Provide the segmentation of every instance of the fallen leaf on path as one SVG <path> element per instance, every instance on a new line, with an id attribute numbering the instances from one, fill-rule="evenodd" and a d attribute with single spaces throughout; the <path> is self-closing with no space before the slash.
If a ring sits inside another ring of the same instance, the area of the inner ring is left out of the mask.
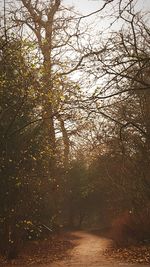
<path id="1" fill-rule="evenodd" d="M 113 248 L 107 249 L 104 253 L 105 256 L 108 256 L 113 259 L 116 260 L 123 262 L 134 263 L 150 264 L 150 246 L 132 246 L 128 248 L 123 248 L 117 249 Z"/>
<path id="2" fill-rule="evenodd" d="M 67 253 L 67 251 L 73 247 L 72 243 L 70 241 L 66 240 L 65 240 L 63 236 L 57 236 L 46 240 L 34 241 L 28 241 L 26 245 L 18 257 L 18 258 L 8 263 L 4 258 L 0 256 L 0 266 L 10 267 L 14 265 L 16 266 L 18 265 L 23 267 L 25 265 L 42 264 L 40 263 L 45 264 L 64 258 Z"/>

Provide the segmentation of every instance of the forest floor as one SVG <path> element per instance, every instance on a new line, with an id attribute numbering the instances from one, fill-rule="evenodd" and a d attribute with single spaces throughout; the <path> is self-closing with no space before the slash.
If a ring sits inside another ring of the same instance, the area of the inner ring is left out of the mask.
<path id="1" fill-rule="evenodd" d="M 67 233 L 58 238 L 56 236 L 55 240 L 51 240 L 36 242 L 31 242 L 31 245 L 25 248 L 23 252 L 17 260 L 10 262 L 12 263 L 1 262 L 0 266 L 10 267 L 14 266 L 19 267 L 25 267 L 29 266 L 34 267 L 106 267 L 139 267 L 150 266 L 150 264 L 146 265 L 144 261 L 136 261 L 139 256 L 141 260 L 142 248 L 138 248 L 136 257 L 135 261 L 132 261 L 133 255 L 130 255 L 128 251 L 123 252 L 111 250 L 112 245 L 112 241 L 103 235 L 98 234 L 97 232 L 89 231 L 74 231 L 76 232 Z M 126 258 L 121 256 L 122 253 L 126 255 Z"/>

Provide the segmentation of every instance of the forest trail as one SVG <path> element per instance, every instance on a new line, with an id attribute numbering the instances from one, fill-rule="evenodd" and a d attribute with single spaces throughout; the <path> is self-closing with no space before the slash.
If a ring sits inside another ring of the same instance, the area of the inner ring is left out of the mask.
<path id="1" fill-rule="evenodd" d="M 81 231 L 76 231 L 78 232 L 73 232 L 70 236 L 71 241 L 75 244 L 75 247 L 71 250 L 66 259 L 51 264 L 49 267 L 93 267 L 100 266 L 100 262 L 101 263 L 103 267 L 106 260 L 103 255 L 103 251 L 110 245 L 110 240 L 107 239 L 87 232 Z M 49 266 L 45 266 L 43 267 L 47 267 Z"/>
<path id="2" fill-rule="evenodd" d="M 79 232 L 73 232 L 70 237 L 71 241 L 75 244 L 75 246 L 68 254 L 64 260 L 58 261 L 52 263 L 48 265 L 43 265 L 40 267 L 106 267 L 104 266 L 111 267 L 130 267 L 128 266 L 137 267 L 142 267 L 145 265 L 133 264 L 125 264 L 117 262 L 115 262 L 112 260 L 103 255 L 103 251 L 110 246 L 111 246 L 111 240 L 89 232 L 77 231 Z"/>

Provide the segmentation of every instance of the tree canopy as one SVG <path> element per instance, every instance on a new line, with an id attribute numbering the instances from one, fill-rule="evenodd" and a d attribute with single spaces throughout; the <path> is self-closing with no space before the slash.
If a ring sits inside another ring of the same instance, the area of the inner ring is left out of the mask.
<path id="1" fill-rule="evenodd" d="M 65 227 L 110 226 L 114 219 L 125 211 L 132 212 L 137 219 L 146 208 L 145 223 L 150 213 L 149 204 L 150 191 L 149 187 L 150 159 L 150 119 L 149 110 L 150 98 L 149 94 L 150 86 L 149 72 L 150 66 L 150 31 L 148 15 L 141 12 L 136 12 L 136 4 L 134 0 L 127 1 L 115 0 L 105 1 L 100 9 L 93 13 L 83 16 L 73 9 L 66 6 L 59 0 L 52 1 L 22 0 L 16 5 L 4 10 L 3 24 L 0 34 L 0 152 L 1 165 L 0 170 L 1 190 L 0 199 L 1 203 L 0 212 L 0 251 L 9 258 L 15 257 L 22 242 L 28 239 L 40 238 L 44 234 L 41 227 L 45 225 L 52 230 L 61 225 Z M 87 23 L 87 17 L 97 15 L 96 24 L 99 20 L 98 28 Z M 105 31 L 101 30 L 101 13 L 104 20 L 110 20 L 109 25 Z M 114 24 L 119 22 L 119 27 L 115 29 Z"/>

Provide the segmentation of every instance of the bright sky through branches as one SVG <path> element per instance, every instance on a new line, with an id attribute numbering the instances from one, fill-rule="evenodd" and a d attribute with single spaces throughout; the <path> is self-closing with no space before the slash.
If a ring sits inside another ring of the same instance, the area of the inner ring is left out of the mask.
<path id="1" fill-rule="evenodd" d="M 64 0 L 64 4 L 67 4 L 73 6 L 78 10 L 84 14 L 84 15 L 97 10 L 98 9 L 100 9 L 105 2 L 102 0 Z M 136 2 L 138 2 L 137 6 L 138 10 L 149 11 L 150 11 L 150 0 L 139 0 Z"/>

